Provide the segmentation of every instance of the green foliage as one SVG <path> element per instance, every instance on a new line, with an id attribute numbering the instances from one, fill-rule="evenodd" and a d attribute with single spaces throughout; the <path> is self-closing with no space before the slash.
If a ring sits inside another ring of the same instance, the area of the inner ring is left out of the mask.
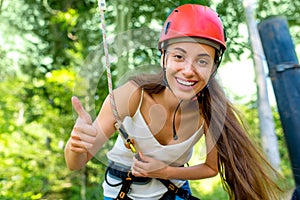
<path id="1" fill-rule="evenodd" d="M 71 112 L 71 107 L 67 103 L 71 96 L 65 94 L 72 89 L 72 83 L 75 75 L 67 72 L 68 77 L 63 77 L 65 71 L 63 71 L 43 81 L 31 80 L 25 77 L 7 77 L 1 84 L 2 99 L 0 104 L 2 113 L 1 122 L 1 144 L 0 146 L 2 161 L 0 165 L 1 169 L 1 196 L 11 199 L 39 199 L 54 188 L 64 186 L 65 178 L 68 172 L 65 168 L 64 159 L 62 155 L 65 140 L 73 122 L 72 117 L 65 116 L 62 122 L 61 117 L 65 114 Z M 59 96 L 69 99 L 58 98 Z"/>
<path id="2" fill-rule="evenodd" d="M 77 172 L 70 172 L 66 167 L 63 154 L 63 149 L 71 131 L 75 118 L 70 101 L 71 95 L 78 95 L 83 101 L 86 108 L 94 118 L 107 94 L 107 81 L 105 72 L 104 55 L 100 25 L 100 17 L 96 0 L 71 1 L 67 0 L 3 0 L 0 6 L 0 70 L 0 89 L 1 93 L 0 102 L 0 154 L 1 158 L 0 167 L 0 199 L 84 199 L 102 199 L 102 190 L 101 186 L 105 167 L 105 153 L 115 138 L 102 149 L 98 157 L 94 159 L 83 169 Z M 238 58 L 248 46 L 247 39 L 238 31 L 244 23 L 243 9 L 240 1 L 228 0 L 216 2 L 208 0 L 181 0 L 175 1 L 147 0 L 123 1 L 112 0 L 107 2 L 106 24 L 114 83 L 116 87 L 133 74 L 147 71 L 151 72 L 159 69 L 159 54 L 157 50 L 157 42 L 161 25 L 166 17 L 173 8 L 184 3 L 199 3 L 215 6 L 224 22 L 228 39 L 228 51 L 225 56 L 228 60 Z M 260 20 L 268 16 L 278 14 L 286 14 L 289 21 L 294 38 L 300 38 L 296 27 L 299 26 L 299 1 L 282 1 L 260 1 L 258 5 L 258 16 Z M 204 199 L 225 199 L 226 195 L 217 181 L 213 180 L 192 182 L 193 192 Z M 276 119 L 276 129 L 279 140 L 280 150 L 283 162 L 282 167 L 285 176 L 293 184 L 290 166 L 278 114 L 274 109 L 274 115 Z M 255 100 L 241 107 L 251 131 L 254 136 L 259 134 Z M 208 182 L 212 183 L 208 189 Z"/>
<path id="3" fill-rule="evenodd" d="M 259 1 L 258 2 L 258 7 L 257 18 L 261 21 L 265 19 L 266 18 L 273 16 L 281 16 L 286 17 L 287 20 L 289 25 L 291 34 L 295 44 L 299 44 L 300 40 L 299 23 L 300 25 L 300 2 L 297 0 L 291 0 L 271 1 L 267 1 L 261 0 Z"/>
<path id="4" fill-rule="evenodd" d="M 219 14 L 221 19 L 222 19 L 225 31 L 226 39 L 227 37 L 226 43 L 228 51 L 226 53 L 225 51 L 224 60 L 226 61 L 239 60 L 239 56 L 243 53 L 248 49 L 250 48 L 248 44 L 247 38 L 240 32 L 241 26 L 245 25 L 245 22 L 244 9 L 242 5 L 242 1 L 229 0 L 225 0 L 223 1 L 217 5 L 217 9 L 216 9 Z"/>

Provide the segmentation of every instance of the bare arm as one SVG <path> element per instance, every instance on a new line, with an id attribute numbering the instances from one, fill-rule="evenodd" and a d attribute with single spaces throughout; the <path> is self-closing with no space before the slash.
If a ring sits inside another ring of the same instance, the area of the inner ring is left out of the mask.
<path id="1" fill-rule="evenodd" d="M 142 162 L 134 158 L 134 164 L 132 168 L 132 171 L 135 176 L 139 176 L 156 178 L 169 179 L 193 180 L 212 177 L 217 175 L 218 171 L 218 155 L 216 147 L 214 147 L 214 144 L 209 136 L 206 136 L 206 142 L 207 154 L 206 159 L 204 163 L 193 166 L 187 167 L 174 167 L 167 165 L 164 163 L 155 159 L 146 156 L 140 155 Z"/>
<path id="2" fill-rule="evenodd" d="M 90 116 L 84 109 L 79 100 L 75 97 L 72 98 L 72 103 L 74 108 L 78 115 L 78 119 L 77 119 L 72 131 L 69 139 L 65 148 L 65 158 L 67 165 L 70 170 L 78 170 L 85 166 L 88 161 L 94 156 L 108 139 L 112 136 L 115 131 L 114 125 L 116 121 L 111 108 L 109 96 L 107 96 L 95 121 L 93 123 Z M 114 91 L 116 103 L 118 106 L 118 111 L 121 119 L 130 114 L 133 113 L 137 106 L 138 105 L 139 93 L 135 85 L 129 82 Z"/>
<path id="3" fill-rule="evenodd" d="M 165 177 L 161 178 L 170 179 L 194 180 L 201 179 L 202 179 L 211 177 L 216 176 L 218 172 L 217 159 L 217 151 L 215 147 L 207 154 L 207 156 L 206 161 L 203 163 L 198 165 L 187 167 L 175 167 L 167 166 L 166 168 Z"/>
<path id="4" fill-rule="evenodd" d="M 90 115 L 85 111 L 80 102 L 76 97 L 72 97 L 72 103 L 74 108 L 78 115 L 78 117 L 72 131 L 69 139 L 65 148 L 65 158 L 67 165 L 70 170 L 78 170 L 82 168 L 97 152 L 108 139 L 114 132 L 114 119 L 110 108 L 109 101 L 106 99 L 95 121 L 92 122 Z"/>

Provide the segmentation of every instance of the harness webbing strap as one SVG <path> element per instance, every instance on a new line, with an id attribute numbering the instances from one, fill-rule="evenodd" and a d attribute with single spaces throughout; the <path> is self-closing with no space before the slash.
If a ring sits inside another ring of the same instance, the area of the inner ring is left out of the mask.
<path id="1" fill-rule="evenodd" d="M 110 167 L 108 167 L 107 170 L 112 175 L 118 177 L 122 179 L 122 181 L 115 186 L 122 184 L 122 186 L 117 197 L 116 196 L 115 200 L 131 200 L 131 198 L 127 195 L 130 191 L 130 187 L 132 183 L 133 183 L 139 179 L 144 179 L 141 177 L 136 177 L 130 172 L 132 171 L 126 172 L 117 170 Z M 186 200 L 201 200 L 198 198 L 193 196 L 186 190 L 178 187 L 169 180 L 160 179 L 156 179 L 159 180 L 168 190 L 167 194 L 168 193 L 174 196 L 176 195 Z M 165 200 L 166 198 L 168 199 L 170 198 L 165 195 L 159 200 Z M 112 186 L 114 186 L 108 182 L 107 179 L 105 179 L 108 184 Z M 147 183 L 148 182 L 144 180 L 141 182 L 145 182 Z M 143 178 L 146 179 L 151 179 L 149 178 Z"/>
<path id="2" fill-rule="evenodd" d="M 132 184 L 133 180 L 130 172 L 128 172 L 128 175 L 123 182 L 121 189 L 119 192 L 119 193 L 115 200 L 133 200 L 127 196 L 128 193 L 130 189 L 130 185 Z"/>
<path id="3" fill-rule="evenodd" d="M 158 179 L 161 183 L 167 187 L 168 191 L 169 192 L 174 194 L 186 200 L 200 200 L 200 199 L 191 195 L 188 191 L 178 187 L 169 180 L 162 179 Z"/>

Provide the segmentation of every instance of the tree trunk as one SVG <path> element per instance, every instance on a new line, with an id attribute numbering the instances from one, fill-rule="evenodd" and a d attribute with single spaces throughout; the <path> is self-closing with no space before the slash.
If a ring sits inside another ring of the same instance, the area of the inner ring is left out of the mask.
<path id="1" fill-rule="evenodd" d="M 260 127 L 262 146 L 264 150 L 268 160 L 271 164 L 276 170 L 280 170 L 280 156 L 279 154 L 277 137 L 275 133 L 275 129 L 271 107 L 269 101 L 267 87 L 266 79 L 266 75 L 264 69 L 264 63 L 265 57 L 263 49 L 254 16 L 254 10 L 255 0 L 243 0 L 243 1 L 248 29 L 252 50 L 256 76 L 258 105 L 258 111 Z"/>

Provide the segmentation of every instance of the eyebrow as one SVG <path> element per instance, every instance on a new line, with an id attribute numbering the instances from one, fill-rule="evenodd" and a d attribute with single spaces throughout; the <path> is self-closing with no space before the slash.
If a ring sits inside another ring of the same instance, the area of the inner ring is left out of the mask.
<path id="1" fill-rule="evenodd" d="M 179 47 L 175 47 L 177 48 L 174 48 L 174 50 L 178 50 L 184 53 L 186 53 L 188 52 L 184 49 Z M 201 53 L 196 56 L 202 56 L 211 57 L 209 54 L 205 53 Z"/>
<path id="2" fill-rule="evenodd" d="M 183 49 L 179 47 L 175 47 L 177 48 L 174 48 L 174 50 L 178 50 L 184 52 L 182 53 L 187 53 L 186 50 Z"/>

